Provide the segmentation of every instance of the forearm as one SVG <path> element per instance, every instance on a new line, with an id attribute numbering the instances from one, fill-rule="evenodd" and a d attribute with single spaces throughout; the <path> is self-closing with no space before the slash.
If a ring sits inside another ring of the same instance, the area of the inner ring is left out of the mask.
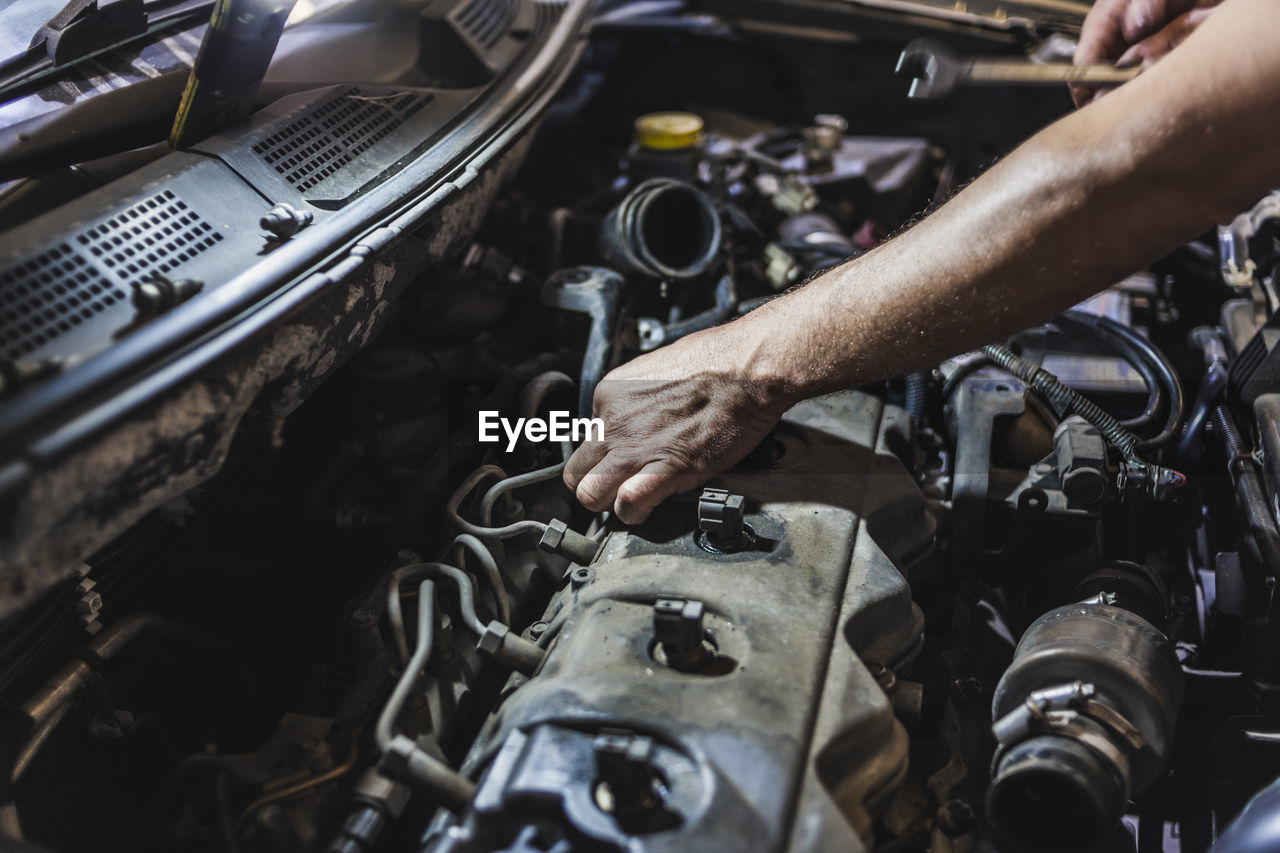
<path id="1" fill-rule="evenodd" d="M 1099 290 L 1251 203 L 1279 180 L 1272 136 L 1274 117 L 1280 114 L 1280 82 L 1272 34 L 1280 16 L 1268 0 L 1231 0 L 1174 54 L 1131 84 L 1043 131 L 917 226 L 863 258 L 830 273 L 734 325 L 747 350 L 742 360 L 750 376 L 772 384 L 774 395 L 785 402 L 903 372 L 977 346 L 1027 326 Z"/>

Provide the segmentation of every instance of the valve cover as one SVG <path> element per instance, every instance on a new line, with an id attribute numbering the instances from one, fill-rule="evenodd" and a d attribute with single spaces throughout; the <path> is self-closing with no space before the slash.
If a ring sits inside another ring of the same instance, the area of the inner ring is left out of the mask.
<path id="1" fill-rule="evenodd" d="M 545 621 L 562 624 L 541 672 L 500 706 L 472 758 L 493 756 L 466 824 L 435 833 L 437 850 L 551 849 L 563 839 L 579 850 L 818 849 L 861 850 L 873 808 L 906 772 L 907 738 L 873 672 L 904 671 L 922 642 L 923 618 L 911 599 L 906 573 L 932 546 L 934 526 L 919 489 L 891 448 L 905 445 L 910 422 L 904 412 L 868 395 L 850 392 L 803 404 L 789 413 L 765 448 L 714 484 L 743 498 L 745 531 L 737 550 L 722 554 L 698 529 L 694 504 L 668 501 L 640 528 L 613 530 L 592 567 L 573 571 L 573 584 L 551 605 Z M 702 620 L 703 653 L 669 653 L 655 636 L 655 623 L 670 643 L 680 634 L 663 626 L 682 616 Z"/>

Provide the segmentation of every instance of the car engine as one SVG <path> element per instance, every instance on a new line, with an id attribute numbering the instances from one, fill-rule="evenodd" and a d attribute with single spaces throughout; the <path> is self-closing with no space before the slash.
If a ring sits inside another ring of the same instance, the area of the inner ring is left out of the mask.
<path id="1" fill-rule="evenodd" d="M 0 829 L 15 849 L 483 853 L 691 851 L 1260 851 L 1280 769 L 1275 579 L 1280 569 L 1280 373 L 1275 356 L 1277 196 L 1041 326 L 918 372 L 800 403 L 738 467 L 631 526 L 581 507 L 561 479 L 569 453 L 592 433 L 592 392 L 612 367 L 748 312 L 888 240 L 1070 104 L 1065 91 L 994 86 L 933 105 L 908 102 L 893 61 L 922 32 L 965 48 L 1009 55 L 1078 33 L 1081 9 L 1013 16 L 925 3 L 840 2 L 570 3 L 512 0 L 479 36 L 463 3 L 425 2 L 381 20 L 386 64 L 408 27 L 412 71 L 330 71 L 323 90 L 269 75 L 244 136 L 230 123 L 187 151 L 156 147 L 52 164 L 13 173 L 1 138 L 0 299 L 2 306 L 0 685 L 6 777 Z M 522 107 L 536 118 L 469 132 L 493 157 L 450 178 L 451 208 L 389 195 L 466 123 L 439 112 L 526 87 L 545 70 L 547 90 Z M 159 249 L 162 208 L 197 223 L 193 244 Z M 268 265 L 291 280 L 236 303 L 249 270 Z M 101 385 L 84 386 L 55 419 L 51 394 L 101 366 Z M 365 206 L 399 217 L 363 238 L 347 219 Z M 75 290 L 62 265 L 101 276 L 102 297 Z M 169 326 L 220 306 L 227 312 L 170 339 Z M 346 152 L 315 166 L 327 132 Z M 330 23 L 347 29 L 363 21 L 357 2 Z M 372 122 L 373 141 L 352 142 L 356 121 Z M 310 239 L 324 262 L 293 261 Z M 317 76 L 305 44 L 290 61 Z"/>

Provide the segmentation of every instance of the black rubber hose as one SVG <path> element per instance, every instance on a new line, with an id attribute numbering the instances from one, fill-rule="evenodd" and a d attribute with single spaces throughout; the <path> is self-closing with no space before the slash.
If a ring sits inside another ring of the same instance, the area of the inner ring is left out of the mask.
<path id="1" fill-rule="evenodd" d="M 694 333 L 710 328 L 734 316 L 737 308 L 737 292 L 731 277 L 726 275 L 718 282 L 715 293 L 716 301 L 714 307 L 681 321 L 663 325 L 663 343 L 668 344 Z"/>
<path id="2" fill-rule="evenodd" d="M 1136 451 L 1138 439 L 1123 426 L 1117 419 L 1092 401 L 1065 385 L 1052 374 L 1042 368 L 1019 357 L 1005 347 L 987 344 L 982 350 L 996 365 L 1014 375 L 1048 400 L 1058 412 L 1071 412 L 1082 417 L 1097 429 L 1109 443 L 1120 450 L 1127 460 L 1140 462 Z"/>
<path id="3" fill-rule="evenodd" d="M 1157 435 L 1139 442 L 1138 449 L 1145 449 L 1159 447 L 1173 440 L 1179 433 L 1180 426 L 1186 414 L 1186 397 L 1176 370 L 1172 364 L 1159 348 L 1132 329 L 1109 318 L 1098 318 L 1099 327 L 1109 332 L 1119 340 L 1126 340 L 1136 353 L 1153 368 L 1169 399 L 1168 410 L 1163 428 Z"/>
<path id="4" fill-rule="evenodd" d="M 430 458 L 414 477 L 401 500 L 397 528 L 399 541 L 421 551 L 431 530 L 425 521 L 440 508 L 461 481 L 478 463 L 480 446 L 473 416 L 469 417 Z M 502 410 L 510 406 L 527 383 L 539 374 L 561 367 L 564 360 L 561 354 L 541 354 L 521 364 L 504 377 L 478 406 L 478 410 Z"/>
<path id="5" fill-rule="evenodd" d="M 1202 352 L 1205 360 L 1205 375 L 1183 432 L 1175 451 L 1176 458 L 1183 464 L 1194 464 L 1199 462 L 1203 453 L 1202 436 L 1205 424 L 1210 420 L 1212 410 L 1217 405 L 1227 386 L 1229 359 L 1218 330 L 1208 327 L 1198 327 L 1190 334 L 1190 344 Z"/>
<path id="6" fill-rule="evenodd" d="M 1202 445 L 1201 440 L 1205 425 L 1209 422 L 1212 410 L 1218 403 L 1227 386 L 1227 373 L 1225 369 L 1215 366 L 1209 366 L 1174 454 L 1180 464 L 1194 464 L 1202 457 Z"/>
<path id="7" fill-rule="evenodd" d="M 1149 404 L 1143 418 L 1150 413 L 1153 424 L 1155 412 L 1151 411 L 1150 403 L 1158 390 L 1166 398 L 1167 412 L 1163 426 L 1156 435 L 1138 442 L 1137 449 L 1147 449 L 1162 446 L 1175 438 L 1185 414 L 1185 396 L 1176 370 L 1159 348 L 1130 328 L 1107 317 L 1100 317 L 1077 311 L 1066 311 L 1058 318 L 1063 324 L 1079 330 L 1088 330 L 1094 337 L 1108 342 L 1142 375 L 1149 388 Z M 1142 428 L 1133 424 L 1132 429 Z"/>
<path id="8" fill-rule="evenodd" d="M 1227 460 L 1229 472 L 1232 476 L 1238 501 L 1245 517 L 1246 530 L 1256 547 L 1262 563 L 1269 575 L 1280 575 L 1280 534 L 1271 514 L 1261 472 L 1249 449 L 1244 445 L 1237 428 L 1227 408 L 1222 404 L 1213 409 L 1213 424 Z"/>
<path id="9" fill-rule="evenodd" d="M 1054 322 L 1065 332 L 1090 338 L 1116 351 L 1141 375 L 1148 394 L 1146 406 L 1141 414 L 1136 417 L 1120 421 L 1127 428 L 1136 432 L 1159 427 L 1159 416 L 1166 402 L 1164 390 L 1155 372 L 1145 358 L 1135 356 L 1126 350 L 1124 344 L 1105 333 L 1096 325 L 1076 321 L 1064 314 Z"/>
<path id="10" fill-rule="evenodd" d="M 928 371 L 917 371 L 906 375 L 905 407 L 915 426 L 919 428 L 924 425 L 927 414 L 929 375 Z"/>

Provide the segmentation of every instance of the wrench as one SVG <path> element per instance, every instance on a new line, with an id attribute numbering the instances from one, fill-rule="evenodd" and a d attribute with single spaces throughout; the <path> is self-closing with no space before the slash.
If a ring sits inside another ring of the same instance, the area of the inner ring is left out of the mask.
<path id="1" fill-rule="evenodd" d="M 1115 85 L 1125 82 L 1140 74 L 1139 67 L 1120 68 L 1104 63 L 1077 66 L 1061 62 L 1040 64 L 1024 58 L 981 56 L 960 56 L 943 44 L 931 39 L 923 38 L 909 43 L 900 56 L 896 69 L 897 74 L 913 78 L 908 96 L 913 99 L 937 99 L 945 96 L 960 85 L 1051 85 L 1070 84 L 1093 85 Z"/>

